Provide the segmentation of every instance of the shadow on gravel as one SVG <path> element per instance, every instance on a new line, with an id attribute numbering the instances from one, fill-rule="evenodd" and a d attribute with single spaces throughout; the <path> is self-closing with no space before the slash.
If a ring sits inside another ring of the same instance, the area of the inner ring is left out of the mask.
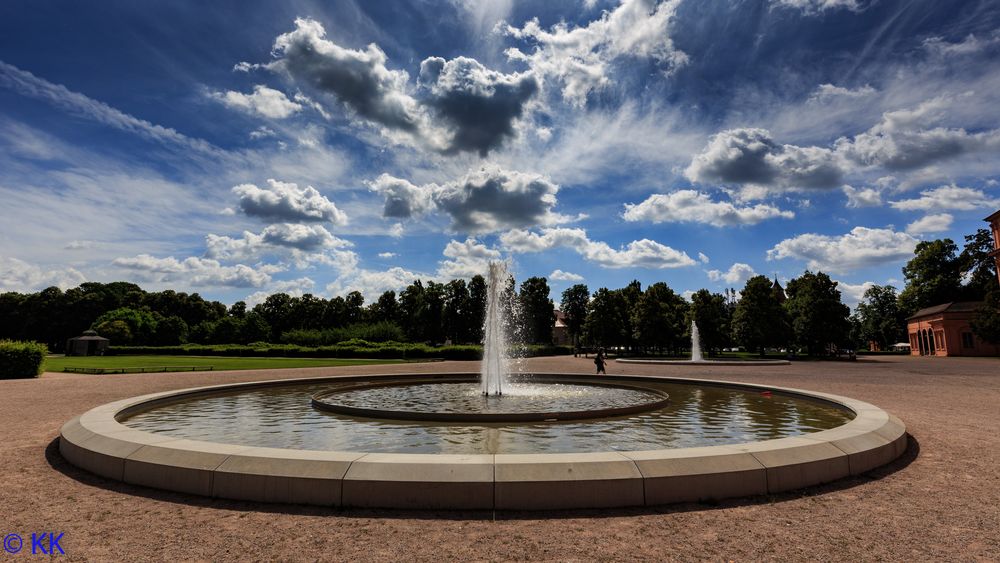
<path id="1" fill-rule="evenodd" d="M 58 436 L 45 447 L 45 459 L 53 469 L 82 484 L 124 494 L 158 501 L 240 512 L 259 512 L 279 514 L 363 518 L 455 520 L 538 520 L 584 518 L 606 518 L 679 513 L 773 504 L 832 493 L 888 477 L 906 468 L 920 455 L 920 443 L 911 435 L 907 433 L 907 450 L 893 462 L 858 476 L 849 477 L 830 483 L 784 493 L 697 503 L 685 503 L 653 507 L 544 511 L 500 511 L 484 510 L 478 511 L 371 509 L 354 509 L 281 504 L 271 504 L 218 499 L 141 487 L 103 478 L 70 465 L 60 454 Z"/>

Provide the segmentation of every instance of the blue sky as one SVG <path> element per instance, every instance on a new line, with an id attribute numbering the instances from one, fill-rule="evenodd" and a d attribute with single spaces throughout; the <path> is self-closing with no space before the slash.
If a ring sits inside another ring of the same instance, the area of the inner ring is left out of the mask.
<path id="1" fill-rule="evenodd" d="M 990 1 L 778 0 L 716 2 L 635 0 L 518 2 L 501 0 L 161 3 L 12 0 L 0 8 L 0 291 L 29 291 L 90 281 L 131 280 L 148 289 L 175 288 L 221 300 L 258 302 L 271 291 L 329 296 L 359 289 L 370 299 L 419 279 L 448 279 L 483 272 L 488 259 L 511 258 L 517 277 L 547 276 L 555 297 L 573 282 L 599 288 L 665 281 L 678 292 L 741 286 L 753 272 L 788 280 L 808 268 L 832 274 L 852 304 L 869 283 L 902 285 L 900 269 L 919 240 L 969 235 L 1000 205 L 1000 6 Z"/>

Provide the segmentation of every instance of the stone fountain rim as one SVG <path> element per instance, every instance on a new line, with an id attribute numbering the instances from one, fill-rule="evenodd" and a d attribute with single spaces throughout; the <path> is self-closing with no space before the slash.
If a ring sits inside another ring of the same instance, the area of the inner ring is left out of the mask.
<path id="1" fill-rule="evenodd" d="M 426 378 L 428 374 L 382 374 L 361 376 L 328 376 L 216 385 L 136 396 L 98 406 L 67 422 L 60 430 L 60 452 L 71 464 L 113 480 L 177 492 L 240 500 L 360 507 L 445 509 L 552 509 L 626 507 L 769 494 L 810 486 L 869 471 L 899 457 L 906 450 L 906 430 L 902 421 L 874 405 L 847 397 L 798 389 L 717 380 L 631 375 L 612 378 L 662 381 L 753 390 L 798 396 L 839 406 L 854 412 L 856 417 L 840 427 L 800 436 L 732 445 L 657 450 L 580 453 L 457 455 L 447 454 L 394 454 L 284 449 L 234 445 L 184 439 L 129 428 L 118 421 L 140 410 L 205 394 L 261 387 L 394 377 Z M 561 374 L 590 379 L 592 374 Z"/>

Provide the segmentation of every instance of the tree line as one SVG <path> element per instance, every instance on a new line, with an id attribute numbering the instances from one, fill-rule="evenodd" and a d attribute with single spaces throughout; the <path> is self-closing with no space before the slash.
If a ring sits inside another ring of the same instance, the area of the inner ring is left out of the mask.
<path id="1" fill-rule="evenodd" d="M 984 229 L 966 237 L 962 251 L 951 239 L 920 242 L 903 270 L 906 286 L 899 294 L 891 284 L 867 289 L 853 316 L 843 301 L 836 283 L 826 273 L 806 271 L 783 287 L 763 276 L 751 277 L 742 289 L 714 293 L 702 288 L 686 299 L 661 281 L 643 288 L 637 280 L 619 289 L 600 288 L 592 294 L 585 284 L 574 285 L 562 292 L 560 307 L 570 334 L 576 346 L 617 348 L 628 353 L 681 353 L 689 347 L 691 321 L 697 321 L 703 349 L 712 355 L 732 346 L 762 353 L 769 348 L 791 348 L 818 355 L 831 345 L 855 348 L 874 342 L 883 349 L 905 338 L 905 318 L 919 309 L 949 301 L 987 300 L 973 328 L 985 341 L 1000 341 L 1000 300 L 989 232 Z M 415 280 L 400 292 L 386 291 L 370 304 L 356 291 L 327 299 L 308 294 L 299 297 L 277 292 L 251 308 L 241 300 L 229 306 L 191 293 L 171 291 L 148 292 L 132 282 L 86 283 L 65 291 L 53 286 L 36 293 L 0 293 L 0 339 L 39 341 L 60 352 L 68 339 L 92 328 L 118 345 L 243 344 L 258 342 L 327 345 L 353 339 L 440 344 L 481 343 L 487 287 L 483 277 L 442 282 Z M 517 286 L 512 278 L 504 291 L 507 304 L 517 304 L 513 335 L 519 343 L 550 344 L 556 312 L 545 277 L 530 277 Z"/>
<path id="2" fill-rule="evenodd" d="M 129 282 L 89 282 L 65 291 L 53 286 L 36 293 L 7 292 L 0 294 L 0 339 L 44 342 L 52 351 L 62 351 L 67 340 L 91 328 L 117 345 L 165 346 L 188 343 L 209 344 L 245 344 L 260 342 L 324 345 L 357 338 L 373 341 L 388 341 L 465 344 L 481 342 L 486 295 L 486 280 L 478 274 L 469 280 L 457 279 L 444 283 L 416 280 L 400 292 L 387 291 L 367 305 L 361 292 L 354 291 L 327 299 L 308 294 L 299 297 L 277 292 L 251 308 L 243 300 L 230 305 L 204 299 L 198 294 L 172 291 L 148 292 Z M 507 290 L 509 300 L 516 300 L 521 311 L 518 338 L 525 343 L 551 343 L 551 329 L 555 316 L 546 279 L 534 277 L 523 282 L 518 293 L 512 284 Z"/>

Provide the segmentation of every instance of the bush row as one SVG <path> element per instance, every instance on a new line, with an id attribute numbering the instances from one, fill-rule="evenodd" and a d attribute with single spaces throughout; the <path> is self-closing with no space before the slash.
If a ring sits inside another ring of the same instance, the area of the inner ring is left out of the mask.
<path id="1" fill-rule="evenodd" d="M 482 347 L 477 345 L 456 345 L 435 347 L 424 344 L 404 343 L 395 341 L 378 343 L 357 339 L 352 339 L 335 345 L 310 347 L 291 344 L 254 343 L 249 345 L 191 345 L 156 347 L 148 346 L 112 346 L 106 351 L 107 355 L 179 355 L 212 356 L 277 357 L 367 358 L 390 359 L 414 359 L 437 358 L 449 360 L 479 360 L 482 356 Z M 524 352 L 528 356 L 547 356 L 573 353 L 572 349 L 564 346 L 528 346 Z"/>
<path id="2" fill-rule="evenodd" d="M 32 378 L 37 377 L 41 374 L 45 357 L 48 353 L 46 345 L 35 342 L 30 342 L 6 340 L 0 340 L 0 379 Z"/>
<path id="3" fill-rule="evenodd" d="M 397 342 L 405 338 L 402 329 L 394 323 L 388 322 L 365 324 L 356 324 L 340 328 L 334 328 L 321 330 L 311 329 L 301 329 L 284 332 L 281 336 L 282 343 L 311 347 L 329 346 L 356 339 L 371 342 Z"/>

